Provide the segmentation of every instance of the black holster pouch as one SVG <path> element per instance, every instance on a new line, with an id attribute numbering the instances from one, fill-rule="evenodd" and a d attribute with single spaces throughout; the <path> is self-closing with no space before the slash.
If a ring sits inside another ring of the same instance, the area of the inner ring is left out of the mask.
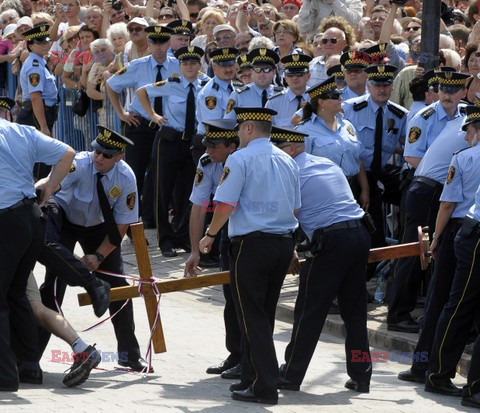
<path id="1" fill-rule="evenodd" d="M 182 135 L 182 132 L 180 132 L 175 129 L 170 127 L 162 126 L 157 133 L 160 140 L 163 141 L 170 142 L 174 142 L 178 139 L 181 139 Z"/>
<path id="2" fill-rule="evenodd" d="M 462 226 L 460 230 L 460 234 L 465 238 L 469 238 L 473 233 L 478 233 L 479 231 L 479 221 L 472 217 L 468 215 L 467 214 L 465 218 L 464 218 Z"/>
<path id="3" fill-rule="evenodd" d="M 363 219 L 369 233 L 372 234 L 376 231 L 376 227 L 373 220 L 372 216 L 367 212 L 365 212 Z"/>
<path id="4" fill-rule="evenodd" d="M 192 140 L 191 149 L 196 149 L 201 150 L 205 149 L 204 144 L 203 146 L 202 142 L 204 135 L 199 134 L 195 134 L 194 136 L 193 134 Z"/>
<path id="5" fill-rule="evenodd" d="M 312 240 L 309 245 L 309 249 L 312 256 L 314 256 L 318 254 L 321 250 L 322 247 L 323 231 L 321 229 L 315 230 L 313 235 Z"/>

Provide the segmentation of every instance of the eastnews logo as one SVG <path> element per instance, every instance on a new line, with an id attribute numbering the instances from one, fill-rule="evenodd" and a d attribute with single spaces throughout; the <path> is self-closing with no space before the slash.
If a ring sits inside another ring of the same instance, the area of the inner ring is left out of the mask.
<path id="1" fill-rule="evenodd" d="M 73 353 L 75 352 L 66 352 L 59 350 L 51 350 L 52 356 L 51 362 L 63 362 L 68 363 L 81 362 L 85 362 L 88 358 L 91 353 L 85 352 Z M 117 362 L 128 362 L 128 352 L 104 352 L 97 350 L 101 356 L 101 360 L 103 363 L 108 362 L 116 363 Z"/>
<path id="2" fill-rule="evenodd" d="M 428 351 L 418 352 L 404 352 L 395 350 L 391 352 L 385 352 L 373 351 L 369 354 L 368 352 L 363 352 L 360 350 L 352 350 L 351 353 L 352 353 L 351 362 L 370 362 L 374 363 L 379 362 L 389 362 L 387 361 L 404 363 L 421 362 L 428 362 Z"/>
<path id="3" fill-rule="evenodd" d="M 255 213 L 274 213 L 278 212 L 278 202 L 246 201 L 242 203 L 242 210 L 245 211 Z M 206 200 L 201 200 L 202 208 L 202 212 L 213 212 L 217 211 L 222 212 L 229 212 L 231 208 L 233 213 L 237 211 L 239 206 L 238 202 L 224 203 L 218 203 L 214 201 Z"/>

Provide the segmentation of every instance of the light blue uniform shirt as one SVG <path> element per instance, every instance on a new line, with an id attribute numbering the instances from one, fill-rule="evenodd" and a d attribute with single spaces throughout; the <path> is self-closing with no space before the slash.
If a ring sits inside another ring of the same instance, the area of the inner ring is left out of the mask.
<path id="1" fill-rule="evenodd" d="M 480 176 L 479 172 L 480 160 L 480 145 L 477 144 L 476 146 L 459 152 L 452 158 L 446 183 L 441 194 L 440 201 L 456 203 L 455 208 L 452 214 L 451 218 L 464 218 L 472 205 L 475 201 L 475 192 L 480 184 Z"/>
<path id="2" fill-rule="evenodd" d="M 415 176 L 424 176 L 443 184 L 447 177 L 448 170 L 453 154 L 457 151 L 468 147 L 465 137 L 466 133 L 461 128 L 463 121 L 463 117 L 458 117 L 448 122 L 424 155 L 415 172 Z"/>
<path id="3" fill-rule="evenodd" d="M 168 120 L 165 126 L 170 127 L 182 132 L 185 130 L 186 108 L 188 94 L 190 90 L 189 81 L 183 77 L 179 78 L 174 78 L 166 81 L 157 86 L 153 84 L 148 85 L 146 89 L 149 99 L 157 97 L 163 97 L 163 109 L 164 115 Z M 195 100 L 201 87 L 199 77 L 193 82 L 194 88 Z"/>
<path id="4" fill-rule="evenodd" d="M 198 123 L 198 128 L 197 130 L 198 134 L 205 134 L 205 128 L 202 122 L 206 121 L 222 119 L 224 117 L 230 95 L 234 90 L 232 82 L 221 80 L 215 76 L 202 88 L 198 95 L 196 107 L 196 115 Z"/>
<path id="5" fill-rule="evenodd" d="M 23 98 L 24 101 L 30 99 L 30 94 L 36 92 L 40 92 L 46 106 L 54 106 L 57 102 L 58 94 L 54 75 L 47 69 L 45 60 L 40 56 L 32 52 L 31 51 L 24 63 L 20 72 L 20 82 Z"/>
<path id="6" fill-rule="evenodd" d="M 36 197 L 32 172 L 35 162 L 42 162 L 48 165 L 54 165 L 59 161 L 67 150 L 68 146 L 62 142 L 52 139 L 41 133 L 32 127 L 9 122 L 0 118 L 0 209 L 7 208 L 15 204 L 25 198 L 34 198 Z M 9 234 L 2 234 L 5 236 Z"/>
<path id="7" fill-rule="evenodd" d="M 300 170 L 301 200 L 301 207 L 297 217 L 301 226 L 311 241 L 313 234 L 316 229 L 324 228 L 336 223 L 362 218 L 365 215 L 363 211 L 355 200 L 347 180 L 339 167 L 331 161 L 325 158 L 313 156 L 304 152 L 294 158 Z"/>
<path id="8" fill-rule="evenodd" d="M 408 127 L 405 143 L 404 157 L 405 156 L 420 158 L 424 156 L 427 150 L 445 127 L 448 121 L 450 120 L 439 100 L 437 101 L 418 112 L 412 119 Z M 459 105 L 452 119 L 459 117 L 463 118 L 464 115 L 460 114 Z"/>
<path id="9" fill-rule="evenodd" d="M 289 87 L 271 97 L 267 102 L 265 107 L 276 111 L 277 115 L 273 116 L 272 121 L 274 126 L 292 128 L 293 126 L 291 120 L 298 109 L 298 100 Z M 311 100 L 307 93 L 303 93 L 301 103 L 308 102 Z"/>
<path id="10" fill-rule="evenodd" d="M 301 206 L 300 185 L 297 165 L 291 157 L 270 143 L 268 138 L 257 138 L 249 143 L 246 147 L 233 153 L 227 159 L 222 177 L 213 200 L 234 206 L 234 212 L 230 215 L 228 231 L 230 237 L 244 235 L 255 231 L 259 231 L 275 234 L 282 234 L 293 232 L 299 224 L 293 212 Z"/>
<path id="11" fill-rule="evenodd" d="M 253 82 L 246 85 L 236 89 L 230 94 L 228 103 L 224 117 L 226 119 L 236 119 L 236 114 L 232 107 L 263 107 L 262 102 L 262 94 L 264 90 L 266 90 L 267 99 L 273 96 L 277 91 L 273 85 L 269 85 L 266 89 L 261 89 Z"/>
<path id="12" fill-rule="evenodd" d="M 469 214 L 479 221 L 480 221 L 480 186 L 479 186 L 475 194 L 475 202 L 473 206 L 469 209 Z"/>
<path id="13" fill-rule="evenodd" d="M 214 194 L 223 173 L 223 167 L 222 163 L 216 162 L 212 162 L 208 154 L 203 154 L 198 163 L 195 179 L 189 200 L 195 205 L 206 207 L 209 203 L 211 195 Z"/>
<path id="14" fill-rule="evenodd" d="M 104 220 L 98 198 L 96 186 L 98 179 L 96 175 L 98 171 L 93 162 L 93 152 L 81 152 L 76 155 L 70 172 L 61 183 L 61 190 L 54 195 L 55 201 L 62 207 L 68 220 L 73 224 L 85 227 L 89 227 L 101 224 Z M 121 160 L 108 172 L 100 179 L 112 209 L 116 224 L 130 224 L 138 221 L 138 201 L 135 175 L 130 167 L 125 161 Z"/>
<path id="15" fill-rule="evenodd" d="M 341 115 L 337 113 L 337 131 L 335 132 L 326 126 L 324 120 L 315 114 L 312 114 L 310 119 L 299 124 L 296 129 L 301 132 L 309 135 L 305 140 L 305 152 L 316 156 L 328 158 L 337 165 L 341 167 L 346 177 L 351 177 L 357 175 L 360 169 L 360 157 L 363 150 L 363 145 L 357 138 L 352 124 Z"/>
<path id="16" fill-rule="evenodd" d="M 361 158 L 364 162 L 365 168 L 369 172 L 373 158 L 375 141 L 375 128 L 378 106 L 371 98 L 370 94 L 341 103 L 346 119 L 351 122 L 355 129 L 357 137 L 364 147 Z M 383 113 L 382 157 L 381 167 L 385 166 L 388 161 L 394 153 L 395 148 L 400 146 L 399 142 L 402 141 L 405 135 L 407 110 L 399 105 L 389 101 L 386 105 L 382 107 Z"/>
<path id="17" fill-rule="evenodd" d="M 426 105 L 424 101 L 414 101 L 410 107 L 409 112 L 407 116 L 407 131 L 411 130 L 410 129 L 410 124 L 414 116 L 421 110 L 427 107 L 429 105 Z"/>
<path id="18" fill-rule="evenodd" d="M 141 87 L 155 82 L 158 72 L 157 65 L 159 64 L 152 55 L 140 58 L 130 62 L 123 73 L 113 75 L 106 81 L 115 93 L 119 93 L 124 89 L 131 87 L 135 90 Z M 166 80 L 174 74 L 178 75 L 180 73 L 178 59 L 167 57 L 161 68 L 162 79 Z M 135 95 L 129 107 L 129 112 L 138 114 L 150 121 L 149 115 L 145 112 L 135 93 Z M 154 98 L 150 96 L 150 103 L 154 106 Z M 165 108 L 164 103 L 162 108 Z"/>

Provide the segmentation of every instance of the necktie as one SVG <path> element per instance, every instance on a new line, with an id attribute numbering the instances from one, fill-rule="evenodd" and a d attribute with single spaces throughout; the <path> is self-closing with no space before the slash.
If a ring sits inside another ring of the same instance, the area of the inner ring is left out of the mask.
<path id="1" fill-rule="evenodd" d="M 108 237 L 111 244 L 116 246 L 120 246 L 122 240 L 115 221 L 112 210 L 109 203 L 103 186 L 101 182 L 103 176 L 99 171 L 96 175 L 97 177 L 97 193 L 99 201 L 100 206 L 106 226 L 107 230 Z"/>
<path id="2" fill-rule="evenodd" d="M 265 105 L 267 102 L 267 91 L 265 90 L 263 90 L 262 95 L 262 107 L 265 107 Z"/>
<path id="3" fill-rule="evenodd" d="M 186 116 L 185 120 L 185 124 L 184 135 L 186 140 L 189 140 L 193 136 L 195 128 L 195 103 L 194 86 L 191 82 L 189 85 L 189 91 L 187 97 Z"/>
<path id="4" fill-rule="evenodd" d="M 302 99 L 303 99 L 302 95 L 298 95 L 297 97 L 296 95 L 296 98 L 298 102 L 297 106 L 297 110 L 301 109 Z"/>
<path id="5" fill-rule="evenodd" d="M 375 133 L 374 138 L 375 136 L 374 151 L 373 158 L 371 166 L 371 170 L 374 175 L 378 178 L 382 168 L 382 146 L 383 124 L 383 111 L 381 107 L 377 111 L 376 123 L 375 128 Z"/>
<path id="6" fill-rule="evenodd" d="M 229 92 L 230 93 L 234 92 L 233 91 L 233 88 L 231 84 L 228 84 L 227 89 Z"/>
<path id="7" fill-rule="evenodd" d="M 160 97 L 156 97 L 154 100 L 154 111 L 159 115 L 163 115 L 163 111 L 162 98 Z M 163 79 L 162 80 L 161 68 L 164 66 L 162 65 L 157 65 L 157 70 L 156 82 L 162 81 Z"/>

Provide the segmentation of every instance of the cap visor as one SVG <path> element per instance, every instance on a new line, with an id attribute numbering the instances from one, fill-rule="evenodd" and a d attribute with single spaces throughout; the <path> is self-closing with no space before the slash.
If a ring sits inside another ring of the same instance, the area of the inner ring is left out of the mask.
<path id="1" fill-rule="evenodd" d="M 209 139 L 204 137 L 202 140 L 202 144 L 206 147 L 214 147 L 220 143 L 222 143 L 225 141 L 222 139 Z"/>
<path id="2" fill-rule="evenodd" d="M 158 38 L 148 37 L 148 41 L 152 43 L 164 43 L 166 42 L 171 39 L 169 37 L 165 38 Z"/>
<path id="3" fill-rule="evenodd" d="M 440 85 L 439 88 L 440 91 L 451 94 L 458 92 L 458 91 L 463 89 L 463 86 L 452 86 Z"/>
<path id="4" fill-rule="evenodd" d="M 230 67 L 235 65 L 235 60 L 224 60 L 222 61 L 214 61 L 217 65 L 225 67 Z"/>
<path id="5" fill-rule="evenodd" d="M 374 85 L 379 86 L 386 85 L 390 85 L 393 83 L 393 79 L 388 80 L 384 79 L 379 80 L 371 79 L 368 81 Z"/>
<path id="6" fill-rule="evenodd" d="M 91 144 L 93 148 L 94 149 L 102 152 L 103 153 L 110 155 L 114 155 L 122 151 L 118 149 L 116 149 L 108 148 L 98 143 L 96 139 L 91 143 Z"/>

